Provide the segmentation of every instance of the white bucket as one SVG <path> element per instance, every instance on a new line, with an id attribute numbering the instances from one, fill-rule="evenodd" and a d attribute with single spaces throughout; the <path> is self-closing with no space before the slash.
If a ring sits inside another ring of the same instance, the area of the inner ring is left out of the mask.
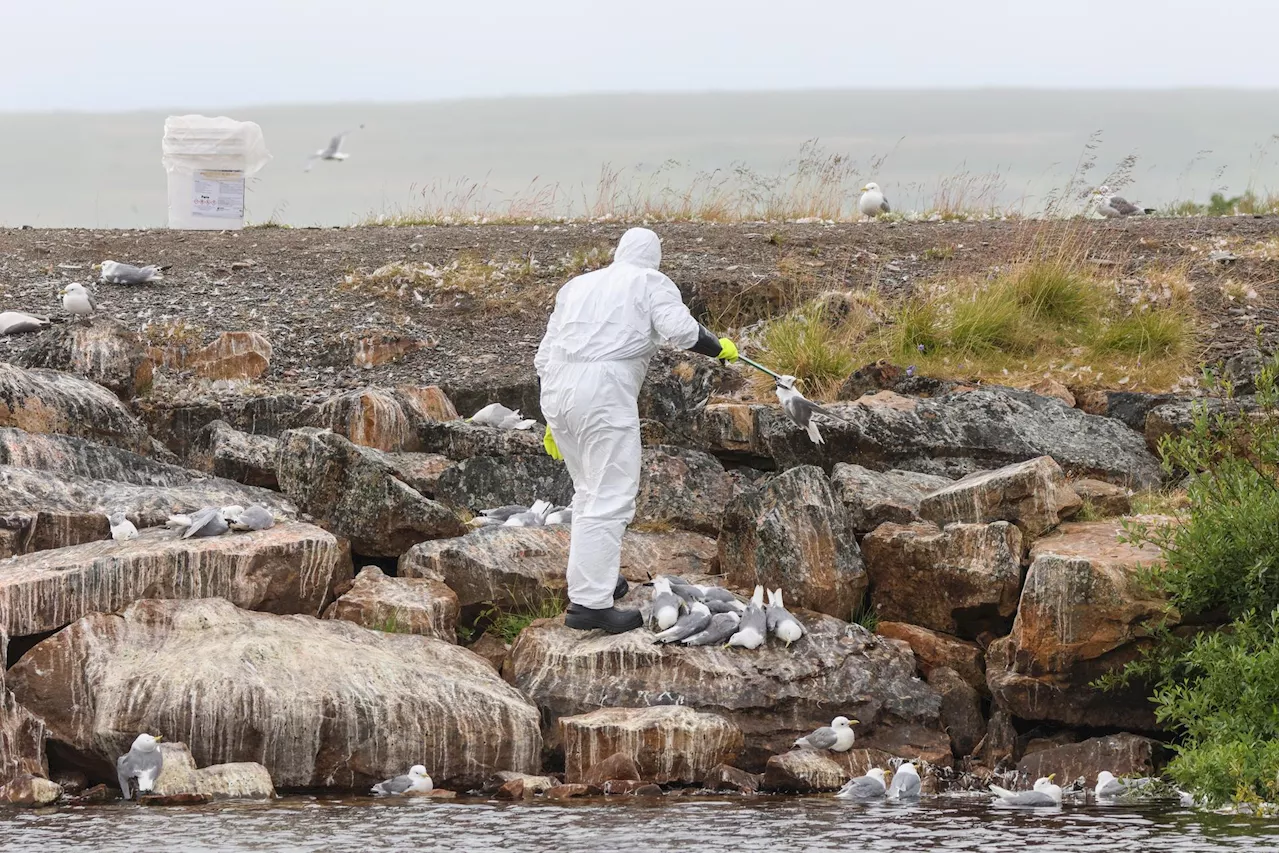
<path id="1" fill-rule="evenodd" d="M 222 230 L 243 228 L 245 213 L 245 180 L 261 169 L 270 158 L 259 126 L 252 122 L 241 122 L 225 117 L 212 118 L 195 115 L 170 117 L 166 119 L 162 147 L 162 161 L 168 176 L 168 224 L 170 228 L 192 230 Z"/>

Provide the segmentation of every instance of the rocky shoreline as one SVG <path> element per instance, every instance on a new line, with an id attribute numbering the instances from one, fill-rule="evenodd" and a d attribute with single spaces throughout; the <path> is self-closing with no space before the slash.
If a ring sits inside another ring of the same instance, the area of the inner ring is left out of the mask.
<path id="1" fill-rule="evenodd" d="M 289 385 L 275 362 L 279 344 L 259 331 L 230 328 L 195 351 L 154 345 L 129 324 L 103 317 L 5 340 L 11 362 L 0 363 L 0 644 L 7 667 L 0 685 L 0 799 L 31 804 L 69 795 L 109 796 L 114 760 L 144 730 L 176 743 L 165 798 L 257 797 L 293 789 L 360 789 L 422 763 L 443 790 L 516 798 L 702 791 L 822 792 L 895 759 L 920 760 L 928 791 L 971 789 L 995 778 L 1158 772 L 1162 738 L 1143 685 L 1105 693 L 1091 685 L 1141 652 L 1152 620 L 1181 618 L 1139 582 L 1158 554 L 1119 539 L 1135 495 L 1176 485 L 1152 451 L 1160 436 L 1186 427 L 1191 396 L 1059 388 L 1051 395 L 874 370 L 861 371 L 818 447 L 774 407 L 732 395 L 732 373 L 697 356 L 664 350 L 653 361 L 641 400 L 645 445 L 637 522 L 624 540 L 623 573 L 634 585 L 625 603 L 646 608 L 652 575 L 710 578 L 737 591 L 782 586 L 808 634 L 789 648 L 772 643 L 756 651 L 656 646 L 646 630 L 614 637 L 568 630 L 554 613 L 563 596 L 568 527 L 470 529 L 466 520 L 488 506 L 570 498 L 565 470 L 541 452 L 541 429 L 505 431 L 464 421 L 481 400 L 536 410 L 527 378 L 480 372 L 462 392 L 374 371 L 358 387 Z M 163 526 L 168 514 L 228 503 L 266 505 L 282 521 L 269 530 L 185 540 Z M 854 750 L 830 754 L 790 749 L 792 741 L 839 715 L 859 720 Z M 136 540 L 113 542 L 104 513 L 121 509 L 141 532 Z M 511 644 L 497 630 L 501 616 L 523 618 Z"/>

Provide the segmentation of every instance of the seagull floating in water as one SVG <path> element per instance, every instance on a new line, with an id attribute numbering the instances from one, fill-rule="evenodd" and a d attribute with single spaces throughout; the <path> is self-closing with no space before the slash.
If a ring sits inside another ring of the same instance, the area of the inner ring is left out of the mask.
<path id="1" fill-rule="evenodd" d="M 137 736 L 128 752 L 117 759 L 116 765 L 119 784 L 123 799 L 132 799 L 134 794 L 151 793 L 163 767 L 163 755 L 159 747 L 160 737 L 144 733 Z"/>
<path id="2" fill-rule="evenodd" d="M 1031 791 L 1014 792 L 995 785 L 990 785 L 990 790 L 996 797 L 995 803 L 1023 807 L 1057 806 L 1061 805 L 1063 793 L 1061 787 L 1053 784 L 1053 773 L 1049 776 L 1037 779 Z"/>
<path id="3" fill-rule="evenodd" d="M 917 770 L 913 763 L 905 760 L 897 769 L 893 776 L 887 792 L 888 799 L 914 799 L 919 798 L 921 791 L 921 780 Z"/>
<path id="4" fill-rule="evenodd" d="M 433 783 L 424 765 L 413 765 L 406 774 L 388 779 L 373 785 L 370 792 L 378 795 L 403 795 L 411 793 L 430 793 L 433 789 Z"/>
<path id="5" fill-rule="evenodd" d="M 1118 195 L 1112 194 L 1109 187 L 1104 185 L 1098 188 L 1096 192 L 1098 212 L 1105 218 L 1118 218 L 1136 215 L 1151 214 L 1156 212 L 1154 208 L 1140 208 Z"/>
<path id="6" fill-rule="evenodd" d="M 864 216 L 873 217 L 890 212 L 890 206 L 877 183 L 871 182 L 864 186 L 858 202 L 858 209 Z"/>
<path id="7" fill-rule="evenodd" d="M 810 734 L 797 739 L 793 744 L 793 748 L 824 750 L 844 752 L 852 748 L 855 738 L 851 725 L 859 722 L 842 716 L 835 717 L 830 726 L 820 727 Z"/>
<path id="8" fill-rule="evenodd" d="M 155 282 L 163 279 L 162 270 L 169 268 L 151 265 L 140 267 L 105 259 L 101 265 L 99 281 L 103 283 L 126 285 L 135 285 Z"/>
<path id="9" fill-rule="evenodd" d="M 340 162 L 349 158 L 349 154 L 341 151 L 340 149 L 346 136 L 354 131 L 348 130 L 334 136 L 326 147 L 315 152 L 307 161 L 303 171 L 309 172 L 317 160 L 336 161 Z M 362 124 L 356 129 L 363 129 L 364 125 Z"/>
<path id="10" fill-rule="evenodd" d="M 885 772 L 882 768 L 872 767 L 863 776 L 854 778 L 847 783 L 834 795 L 839 798 L 864 800 L 880 798 L 886 796 Z"/>
<path id="11" fill-rule="evenodd" d="M 1098 773 L 1097 780 L 1094 790 L 1095 797 L 1099 799 L 1107 799 L 1139 795 L 1152 786 L 1155 780 L 1149 777 L 1141 777 L 1125 779 L 1120 779 L 1110 772 L 1105 770 Z"/>

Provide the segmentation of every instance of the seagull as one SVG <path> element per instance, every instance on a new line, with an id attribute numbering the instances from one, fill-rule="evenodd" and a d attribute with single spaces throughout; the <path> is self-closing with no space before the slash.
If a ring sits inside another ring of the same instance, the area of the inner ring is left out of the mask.
<path id="1" fill-rule="evenodd" d="M 1141 792 L 1145 788 L 1152 784 L 1153 780 L 1148 777 L 1144 777 L 1129 779 L 1119 779 L 1110 772 L 1105 770 L 1098 773 L 1097 780 L 1094 791 L 1095 797 L 1099 799 L 1120 797 Z"/>
<path id="2" fill-rule="evenodd" d="M 350 155 L 339 150 L 346 136 L 353 132 L 349 130 L 338 134 L 332 138 L 326 148 L 319 150 L 309 157 L 304 168 L 304 172 L 310 172 L 316 160 L 344 161 Z M 364 125 L 360 124 L 358 129 L 363 129 Z"/>
<path id="3" fill-rule="evenodd" d="M 166 518 L 165 527 L 169 529 L 184 529 L 190 527 L 192 520 L 190 515 L 184 514 L 171 514 Z"/>
<path id="4" fill-rule="evenodd" d="M 138 537 L 138 531 L 134 524 L 128 519 L 121 510 L 107 515 L 113 540 L 118 543 L 123 543 Z"/>
<path id="5" fill-rule="evenodd" d="M 224 517 L 230 522 L 231 530 L 242 531 L 256 531 L 268 529 L 275 525 L 275 517 L 271 511 L 260 505 L 252 505 L 239 513 L 228 514 L 224 508 Z"/>
<path id="6" fill-rule="evenodd" d="M 151 792 L 163 766 L 163 755 L 159 748 L 160 737 L 144 733 L 137 736 L 129 752 L 119 757 L 116 763 L 118 779 L 123 799 L 132 799 L 131 781 L 136 781 L 136 794 Z"/>
<path id="7" fill-rule="evenodd" d="M 905 760 L 897 769 L 888 788 L 887 796 L 891 799 L 914 799 L 919 798 L 921 789 L 921 780 L 917 770 L 913 763 Z"/>
<path id="8" fill-rule="evenodd" d="M 498 403 L 492 403 L 482 408 L 471 417 L 468 421 L 481 425 L 494 427 L 506 430 L 526 430 L 537 424 L 536 420 L 523 418 L 519 410 L 513 410 Z"/>
<path id="9" fill-rule="evenodd" d="M 668 643 L 677 642 L 705 630 L 709 626 L 712 616 L 706 605 L 700 602 L 694 603 L 686 614 L 678 618 L 674 625 L 655 635 L 654 643 Z"/>
<path id="10" fill-rule="evenodd" d="M 795 389 L 796 377 L 784 374 L 776 380 L 775 392 L 784 412 L 789 419 L 805 430 L 812 443 L 816 445 L 824 444 L 824 440 L 819 432 L 814 416 L 819 415 L 838 420 L 844 419 L 830 410 L 808 400 Z"/>
<path id="11" fill-rule="evenodd" d="M 881 214 L 890 212 L 890 207 L 878 184 L 871 182 L 864 186 L 858 202 L 858 209 L 864 216 L 875 217 Z"/>
<path id="12" fill-rule="evenodd" d="M 562 507 L 554 507 L 545 519 L 545 525 L 566 524 L 572 524 L 572 508 L 560 506 Z"/>
<path id="13" fill-rule="evenodd" d="M 834 796 L 845 799 L 873 799 L 886 796 L 885 771 L 880 768 L 871 768 L 863 776 L 854 778 L 844 785 Z"/>
<path id="14" fill-rule="evenodd" d="M 845 752 L 852 748 L 855 738 L 851 725 L 859 722 L 842 716 L 835 717 L 829 727 L 820 727 L 810 734 L 797 739 L 793 744 L 793 748 L 797 748 Z"/>
<path id="15" fill-rule="evenodd" d="M 689 646 L 716 645 L 724 643 L 737 631 L 742 617 L 736 612 L 724 612 L 713 615 L 706 629 L 683 640 L 684 644 Z"/>
<path id="16" fill-rule="evenodd" d="M 223 508 L 215 507 L 204 507 L 190 516 L 190 523 L 180 538 L 185 539 L 195 537 L 210 537 L 220 535 L 228 531 L 229 525 L 224 514 Z"/>
<path id="17" fill-rule="evenodd" d="M 1022 807 L 1053 806 L 1061 805 L 1063 792 L 1061 787 L 1052 783 L 1053 773 L 1049 776 L 1037 779 L 1031 791 L 1013 792 L 995 785 L 990 785 L 990 790 L 998 799 L 993 802 Z"/>
<path id="18" fill-rule="evenodd" d="M 1097 198 L 1097 210 L 1104 218 L 1119 218 L 1134 215 L 1152 214 L 1156 212 L 1154 208 L 1140 208 L 1117 195 L 1111 194 L 1110 188 L 1104 185 L 1098 188 L 1095 194 Z"/>
<path id="19" fill-rule="evenodd" d="M 763 605 L 764 601 L 764 589 L 763 585 L 757 585 L 750 603 L 742 614 L 739 630 L 728 639 L 728 645 L 750 649 L 755 649 L 764 643 L 767 637 L 767 620 Z"/>
<path id="20" fill-rule="evenodd" d="M 766 626 L 768 631 L 783 641 L 787 646 L 804 636 L 805 629 L 797 619 L 784 608 L 783 601 L 783 593 L 781 588 L 774 591 L 769 592 L 769 602 L 766 612 Z"/>
<path id="21" fill-rule="evenodd" d="M 162 270 L 168 268 L 151 265 L 143 267 L 139 267 L 110 260 L 104 260 L 101 265 L 99 282 L 104 283 L 127 285 L 133 285 L 156 282 L 163 279 Z"/>
<path id="22" fill-rule="evenodd" d="M 0 335 L 7 335 L 38 331 L 49 324 L 49 320 L 18 311 L 5 311 L 0 313 Z"/>
<path id="23" fill-rule="evenodd" d="M 400 775 L 375 784 L 371 789 L 371 793 L 379 795 L 402 795 L 410 793 L 430 793 L 433 789 L 433 783 L 424 766 L 419 764 L 411 767 L 406 775 Z"/>
<path id="24" fill-rule="evenodd" d="M 666 577 L 660 577 L 652 581 L 654 593 L 652 603 L 653 618 L 658 627 L 658 631 L 665 631 L 675 625 L 679 617 L 683 604 L 682 600 L 673 592 L 671 583 Z"/>
<path id="25" fill-rule="evenodd" d="M 504 522 L 502 526 L 525 527 L 544 526 L 547 518 L 553 507 L 548 501 L 536 500 L 528 511 L 512 515 Z"/>
<path id="26" fill-rule="evenodd" d="M 79 317 L 88 317 L 95 311 L 97 307 L 89 293 L 80 283 L 71 283 L 58 292 L 61 296 L 63 308 L 69 313 Z"/>

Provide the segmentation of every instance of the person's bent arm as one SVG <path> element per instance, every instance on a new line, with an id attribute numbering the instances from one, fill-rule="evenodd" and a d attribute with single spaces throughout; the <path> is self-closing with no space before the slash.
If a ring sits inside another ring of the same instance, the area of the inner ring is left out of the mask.
<path id="1" fill-rule="evenodd" d="M 679 291 L 671 280 L 664 276 L 655 290 L 652 318 L 653 326 L 663 340 L 687 350 L 713 358 L 737 360 L 737 348 L 726 338 L 720 338 L 696 321 L 680 297 Z"/>

